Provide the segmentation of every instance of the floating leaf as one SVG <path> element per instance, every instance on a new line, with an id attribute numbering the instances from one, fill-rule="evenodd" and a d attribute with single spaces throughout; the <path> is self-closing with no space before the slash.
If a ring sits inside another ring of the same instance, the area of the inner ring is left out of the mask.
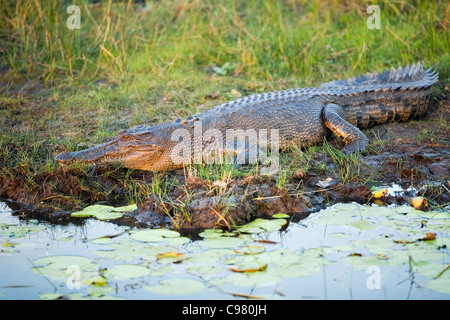
<path id="1" fill-rule="evenodd" d="M 424 241 L 435 240 L 436 238 L 436 233 L 427 232 L 425 237 L 418 239 L 420 241 Z"/>
<path id="2" fill-rule="evenodd" d="M 171 279 L 162 280 L 159 285 L 153 286 L 146 286 L 145 289 L 151 292 L 159 294 L 178 295 L 182 295 L 195 293 L 204 290 L 205 286 L 202 282 L 195 280 L 183 278 L 175 278 Z"/>
<path id="3" fill-rule="evenodd" d="M 115 208 L 111 206 L 101 205 L 93 205 L 87 207 L 80 211 L 70 213 L 72 217 L 83 217 L 81 218 L 90 217 L 95 217 L 100 220 L 116 219 L 121 217 L 122 215 L 119 213 L 111 211 Z"/>
<path id="4" fill-rule="evenodd" d="M 227 269 L 220 265 L 210 266 L 196 265 L 194 266 L 193 266 L 188 269 L 190 273 L 198 274 L 199 275 L 203 275 L 201 276 L 208 274 L 220 273 Z"/>
<path id="5" fill-rule="evenodd" d="M 171 262 L 175 262 L 173 263 L 180 262 L 183 260 L 183 254 L 179 252 L 169 251 L 171 252 L 167 252 L 159 254 L 156 255 L 156 258 L 158 261 L 165 260 L 166 263 L 168 259 L 170 263 Z"/>
<path id="6" fill-rule="evenodd" d="M 220 248 L 216 249 L 211 249 L 205 250 L 201 252 L 201 255 L 205 256 L 216 257 L 233 256 L 235 255 L 235 251 L 230 249 L 223 249 Z"/>
<path id="7" fill-rule="evenodd" d="M 421 211 L 417 211 L 420 215 L 421 217 L 431 219 L 443 219 L 441 220 L 448 222 L 446 223 L 450 223 L 450 221 L 445 221 L 450 219 L 450 211 L 431 211 L 427 212 Z"/>
<path id="8" fill-rule="evenodd" d="M 37 259 L 33 261 L 34 266 L 33 271 L 39 274 L 50 277 L 58 279 L 66 279 L 75 272 L 82 271 L 82 276 L 87 272 L 92 272 L 98 267 L 96 263 L 92 262 L 89 258 L 81 256 L 51 256 Z"/>
<path id="9" fill-rule="evenodd" d="M 332 249 L 338 251 L 350 251 L 354 250 L 354 247 L 353 246 L 345 245 L 336 245 L 338 246 L 333 246 Z"/>
<path id="10" fill-rule="evenodd" d="M 338 204 L 331 208 L 338 211 L 347 212 L 351 212 L 351 211 L 355 212 L 359 212 L 360 208 L 361 207 L 355 204 L 350 203 L 347 203 L 343 204 Z"/>
<path id="11" fill-rule="evenodd" d="M 213 265 L 218 264 L 221 259 L 225 258 L 229 258 L 235 256 L 236 252 L 234 250 L 226 248 L 218 248 L 216 249 L 209 249 L 194 253 L 188 253 L 184 256 L 185 260 L 192 264 L 192 263 L 197 264 L 204 264 Z"/>
<path id="12" fill-rule="evenodd" d="M 114 250 L 100 250 L 94 251 L 94 254 L 103 258 L 116 260 L 125 262 L 129 262 L 133 261 L 137 257 L 149 259 L 154 259 L 156 254 L 163 253 L 170 251 L 175 251 L 178 249 L 176 247 L 165 245 L 150 245 L 145 243 L 139 242 L 134 241 L 130 239 L 121 239 L 120 243 L 115 243 L 107 246 Z"/>
<path id="13" fill-rule="evenodd" d="M 63 297 L 63 295 L 59 293 L 44 293 L 39 295 L 38 298 L 42 300 L 55 300 L 59 299 Z"/>
<path id="14" fill-rule="evenodd" d="M 278 249 L 273 251 L 266 251 L 259 254 L 255 256 L 253 255 L 247 256 L 249 255 L 242 256 L 242 262 L 253 262 L 256 258 L 259 264 L 263 264 L 267 263 L 270 265 L 286 265 L 296 263 L 307 257 L 310 252 L 301 256 L 295 251 L 291 251 L 286 249 Z"/>
<path id="15" fill-rule="evenodd" d="M 329 233 L 328 237 L 338 238 L 342 238 L 342 239 L 351 237 L 352 235 L 348 233 L 338 232 L 330 234 Z"/>
<path id="16" fill-rule="evenodd" d="M 348 225 L 356 228 L 360 230 L 368 230 L 373 229 L 377 227 L 377 225 L 369 221 L 362 219 L 346 224 Z"/>
<path id="17" fill-rule="evenodd" d="M 246 233 L 258 233 L 265 232 L 278 231 L 280 228 L 288 222 L 284 219 L 269 219 L 271 220 L 258 218 L 253 221 L 245 225 L 238 227 L 238 231 Z"/>
<path id="18" fill-rule="evenodd" d="M 132 211 L 137 209 L 137 206 L 134 204 L 128 206 L 116 207 L 105 205 L 101 205 L 95 204 L 97 205 L 92 205 L 87 207 L 80 211 L 70 213 L 72 217 L 94 217 L 100 220 L 112 220 L 120 218 L 123 216 L 123 212 L 127 212 Z"/>
<path id="19" fill-rule="evenodd" d="M 175 231 L 164 229 L 147 229 L 149 230 L 144 230 L 135 232 L 130 235 L 131 238 L 138 241 L 147 242 L 162 242 L 168 239 L 169 238 L 176 238 L 180 236 L 180 233 L 179 233 Z"/>
<path id="20" fill-rule="evenodd" d="M 267 263 L 262 265 L 257 265 L 259 264 L 255 263 L 255 266 L 244 266 L 246 267 L 241 266 L 237 268 L 229 268 L 231 271 L 236 272 L 244 273 L 253 272 L 264 271 L 267 267 Z"/>
<path id="21" fill-rule="evenodd" d="M 359 209 L 356 205 L 350 204 L 341 204 L 327 209 L 321 210 L 318 214 L 317 218 L 312 219 L 311 222 L 315 224 L 328 225 L 342 225 L 354 222 L 355 217 L 359 216 Z"/>
<path id="22" fill-rule="evenodd" d="M 411 203 L 414 208 L 419 210 L 422 209 L 426 209 L 428 206 L 427 199 L 423 197 L 415 197 L 411 199 Z"/>
<path id="23" fill-rule="evenodd" d="M 430 280 L 427 286 L 429 289 L 444 293 L 449 294 L 450 294 L 450 278 L 439 278 Z"/>
<path id="24" fill-rule="evenodd" d="M 404 240 L 400 239 L 392 240 L 395 242 L 393 243 L 402 244 L 414 243 L 417 240 L 410 240 L 402 239 Z"/>
<path id="25" fill-rule="evenodd" d="M 368 266 L 375 265 L 379 266 L 386 265 L 387 263 L 384 257 L 382 258 L 379 257 L 375 255 L 362 256 L 353 254 L 348 256 L 341 259 L 341 261 L 360 270 L 366 270 Z"/>
<path id="26" fill-rule="evenodd" d="M 361 216 L 368 217 L 390 217 L 396 215 L 396 213 L 390 208 L 383 207 L 372 205 L 374 206 L 362 206 L 360 209 Z"/>
<path id="27" fill-rule="evenodd" d="M 361 253 L 353 252 L 355 253 L 351 253 L 347 256 L 351 257 L 358 256 L 356 257 L 360 257 L 363 255 Z"/>
<path id="28" fill-rule="evenodd" d="M 122 217 L 123 215 L 123 213 L 112 211 L 104 211 L 97 213 L 95 216 L 96 219 L 101 220 L 114 220 Z"/>
<path id="29" fill-rule="evenodd" d="M 82 283 L 88 285 L 99 286 L 103 286 L 107 284 L 107 282 L 105 278 L 99 275 L 95 276 L 94 276 L 84 279 L 83 279 Z"/>
<path id="30" fill-rule="evenodd" d="M 404 216 L 405 215 L 408 217 L 420 217 L 421 212 L 417 210 L 412 207 L 408 206 L 397 206 L 399 207 L 394 207 L 390 209 L 395 212 Z"/>
<path id="31" fill-rule="evenodd" d="M 450 277 L 450 273 L 446 272 L 450 272 L 449 265 L 444 264 L 440 263 L 434 263 L 424 262 L 422 263 L 415 263 L 415 267 L 417 270 L 417 272 L 429 278 L 438 278 L 442 276 L 446 277 Z"/>
<path id="32" fill-rule="evenodd" d="M 250 246 L 246 246 L 237 250 L 234 251 L 239 254 L 250 255 L 258 254 L 264 251 L 265 251 L 265 247 L 256 245 L 248 245 Z"/>
<path id="33" fill-rule="evenodd" d="M 372 194 L 374 198 L 380 198 L 384 197 L 387 193 L 387 189 L 385 188 L 381 188 L 383 189 L 377 189 L 372 191 Z"/>
<path id="34" fill-rule="evenodd" d="M 278 242 L 270 240 L 263 239 L 262 239 L 255 240 L 259 243 L 268 244 L 277 244 Z"/>
<path id="35" fill-rule="evenodd" d="M 203 232 L 199 233 L 199 237 L 200 236 L 203 238 L 216 238 L 224 236 L 228 236 L 230 234 L 224 232 L 222 229 L 205 229 Z M 235 233 L 231 233 L 230 236 L 233 235 L 234 237 Z"/>
<path id="36" fill-rule="evenodd" d="M 243 244 L 244 244 L 244 240 L 240 238 L 232 237 L 218 237 L 220 238 L 215 238 L 202 240 L 197 242 L 197 244 L 203 247 L 212 248 L 234 248 L 238 247 Z"/>
<path id="37" fill-rule="evenodd" d="M 16 225 L 0 224 L 0 236 L 11 237 L 17 237 L 15 238 L 22 237 L 31 232 L 37 232 L 42 231 L 48 228 L 47 226 L 39 225 Z"/>
<path id="38" fill-rule="evenodd" d="M 1 243 L 1 246 L 4 247 L 12 247 L 16 246 L 12 243 L 8 241 L 3 241 L 5 242 Z"/>
<path id="39" fill-rule="evenodd" d="M 125 264 L 121 265 L 116 265 L 112 267 L 114 268 L 108 269 L 103 271 L 104 277 L 117 280 L 125 280 L 142 277 L 148 275 L 151 271 L 147 268 L 142 266 L 130 264 Z"/>
<path id="40" fill-rule="evenodd" d="M 218 278 L 210 280 L 209 282 L 214 285 L 218 285 L 229 284 L 237 286 L 252 287 L 269 286 L 277 284 L 281 279 L 280 275 L 271 273 L 265 271 L 263 272 L 239 273 L 240 272 L 234 273 L 224 278 Z"/>
<path id="41" fill-rule="evenodd" d="M 113 208 L 112 206 L 102 205 L 92 205 L 87 207 L 80 211 L 70 213 L 72 217 L 92 217 L 103 212 L 110 212 Z"/>
<path id="42" fill-rule="evenodd" d="M 276 213 L 278 214 L 274 214 L 273 213 L 272 218 L 289 218 L 290 216 L 288 214 L 284 213 Z"/>
<path id="43" fill-rule="evenodd" d="M 112 211 L 121 212 L 129 212 L 133 211 L 137 209 L 137 205 L 135 204 L 131 204 L 131 205 L 119 207 L 115 207 L 112 209 L 111 209 Z"/>
<path id="44" fill-rule="evenodd" d="M 86 257 L 80 256 L 76 256 L 65 255 L 61 256 L 53 256 L 41 258 L 34 260 L 33 262 L 36 267 L 41 266 L 47 269 L 60 270 L 64 270 L 71 266 L 77 266 L 81 269 L 86 269 L 90 270 L 92 265 L 92 260 Z"/>
<path id="45" fill-rule="evenodd" d="M 155 269 L 153 266 L 151 269 L 151 276 L 163 276 L 171 272 L 173 272 L 173 266 L 172 264 L 168 264 L 166 265 L 161 266 L 163 267 L 159 267 Z"/>

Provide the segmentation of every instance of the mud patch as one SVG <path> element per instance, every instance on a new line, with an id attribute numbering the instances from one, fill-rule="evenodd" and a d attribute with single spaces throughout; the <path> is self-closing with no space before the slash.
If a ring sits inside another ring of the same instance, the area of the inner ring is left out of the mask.
<path id="1" fill-rule="evenodd" d="M 13 203 L 14 210 L 22 210 L 29 216 L 33 218 L 48 219 L 54 220 L 55 217 L 61 217 L 68 213 L 82 208 L 90 204 L 101 202 L 116 203 L 125 203 L 129 194 L 127 183 L 134 178 L 134 173 L 129 174 L 128 170 L 107 166 L 95 166 L 86 171 L 86 168 L 61 166 L 50 172 L 46 171 L 34 172 L 22 165 L 8 169 L 7 174 L 0 175 L 0 197 L 7 200 L 9 204 Z M 153 174 L 148 172 L 135 173 L 142 182 L 151 181 Z"/>
<path id="2" fill-rule="evenodd" d="M 262 179 L 249 176 L 244 179 L 214 182 L 200 179 L 196 177 L 189 177 L 182 186 L 177 186 L 170 195 L 159 197 L 153 194 L 139 206 L 138 221 L 150 221 L 154 219 L 162 220 L 169 217 L 177 228 L 186 229 L 227 228 L 232 230 L 235 226 L 247 223 L 258 217 L 269 218 L 274 214 L 281 213 L 299 213 L 308 212 L 313 206 L 309 198 L 298 194 L 289 194 L 286 190 L 275 187 L 270 182 Z"/>

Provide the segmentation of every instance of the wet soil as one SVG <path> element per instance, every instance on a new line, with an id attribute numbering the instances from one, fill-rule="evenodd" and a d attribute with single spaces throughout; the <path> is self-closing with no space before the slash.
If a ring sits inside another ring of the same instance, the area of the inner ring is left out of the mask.
<path id="1" fill-rule="evenodd" d="M 153 172 L 134 171 L 115 166 L 94 166 L 87 169 L 78 166 L 59 166 L 50 171 L 43 169 L 37 171 L 20 165 L 3 170 L 0 176 L 0 196 L 17 212 L 29 218 L 36 218 L 59 222 L 73 221 L 69 213 L 94 203 L 125 204 L 132 199 L 138 201 L 138 209 L 122 219 L 122 223 L 147 225 L 163 223 L 179 229 L 228 228 L 246 223 L 258 217 L 266 218 L 278 213 L 292 214 L 294 220 L 303 218 L 312 212 L 337 202 L 377 203 L 383 205 L 409 203 L 411 196 L 418 195 L 426 197 L 432 206 L 442 206 L 450 202 L 450 129 L 448 125 L 450 118 L 449 92 L 446 87 L 445 94 L 435 100 L 431 109 L 423 119 L 408 122 L 385 124 L 365 131 L 371 141 L 376 139 L 378 144 L 363 154 L 357 180 L 341 184 L 334 161 L 325 153 L 318 152 L 314 156 L 315 162 L 324 164 L 321 169 L 296 170 L 284 185 L 279 189 L 276 177 L 264 177 L 249 175 L 222 181 L 209 181 L 186 175 L 183 169 L 167 173 L 176 183 L 173 188 L 163 195 L 156 193 L 139 193 L 139 188 L 151 185 Z M 388 195 L 380 200 L 373 199 L 370 186 L 387 186 L 393 183 L 399 184 L 406 189 L 411 186 L 418 192 L 406 191 L 396 195 Z"/>

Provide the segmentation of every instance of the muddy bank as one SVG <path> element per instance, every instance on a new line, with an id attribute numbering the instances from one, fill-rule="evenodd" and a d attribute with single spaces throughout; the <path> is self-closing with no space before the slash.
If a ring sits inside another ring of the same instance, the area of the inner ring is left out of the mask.
<path id="1" fill-rule="evenodd" d="M 308 173 L 296 171 L 282 188 L 278 187 L 276 177 L 259 177 L 250 175 L 226 180 L 209 181 L 193 176 L 185 177 L 183 169 L 165 174 L 175 181 L 173 188 L 163 193 L 159 192 L 141 193 L 137 199 L 138 209 L 116 223 L 141 226 L 160 224 L 168 225 L 177 229 L 232 228 L 249 222 L 256 218 L 269 218 L 276 213 L 289 213 L 295 222 L 328 205 L 339 202 L 357 202 L 363 204 L 375 202 L 380 205 L 407 204 L 414 195 L 424 195 L 432 204 L 439 205 L 450 202 L 449 195 L 449 182 L 430 170 L 426 171 L 427 179 L 432 175 L 434 184 L 429 186 L 430 180 L 416 179 L 415 186 L 428 183 L 427 187 L 414 192 L 403 192 L 397 195 L 390 195 L 378 200 L 373 199 L 370 184 L 341 183 L 335 178 L 331 178 L 329 172 L 319 174 L 312 170 Z M 153 173 L 103 166 L 92 167 L 89 171 L 79 168 L 61 166 L 52 172 L 42 172 L 30 175 L 24 168 L 18 167 L 12 169 L 13 176 L 4 176 L 0 178 L 2 197 L 15 201 L 10 203 L 16 211 L 28 218 L 45 219 L 55 223 L 80 222 L 70 217 L 70 213 L 91 204 L 102 203 L 122 205 L 136 199 L 131 195 L 130 184 L 135 184 L 132 188 L 148 186 L 152 183 Z M 392 173 L 388 171 L 395 159 L 402 159 L 405 169 L 409 165 L 425 175 L 425 170 L 429 165 L 448 163 L 448 158 L 433 162 L 417 156 L 417 152 L 409 157 L 395 158 L 385 158 L 376 171 L 370 171 L 374 175 L 383 175 L 385 181 L 375 180 L 372 185 L 387 185 L 389 180 L 404 181 L 406 190 L 409 179 L 400 179 L 398 168 Z M 381 157 L 368 155 L 366 162 L 373 162 Z M 327 154 L 317 154 L 324 162 Z M 334 168 L 330 159 L 329 167 Z"/>
<path id="2" fill-rule="evenodd" d="M 240 179 L 235 179 L 227 181 L 208 181 L 193 177 L 187 178 L 182 186 L 177 186 L 169 195 L 161 196 L 153 194 L 140 205 L 136 218 L 140 221 L 153 221 L 157 219 L 164 219 L 170 216 L 173 224 L 178 228 L 184 229 L 207 228 L 226 228 L 231 229 L 236 225 L 241 225 L 249 222 L 256 218 L 268 218 L 277 213 L 299 213 L 311 211 L 313 205 L 310 198 L 296 193 L 289 194 L 288 190 L 278 188 L 272 184 L 270 180 L 251 176 Z"/>
<path id="3" fill-rule="evenodd" d="M 360 185 L 352 186 L 336 184 L 329 188 L 306 188 L 310 191 L 300 191 L 299 186 L 305 181 L 308 185 L 316 183 L 316 176 L 309 176 L 291 179 L 293 183 L 286 184 L 281 190 L 277 185 L 276 177 L 261 177 L 249 176 L 227 180 L 212 181 L 200 179 L 193 176 L 185 178 L 183 171 L 179 170 L 168 174 L 177 182 L 168 193 L 151 193 L 138 199 L 138 210 L 129 214 L 124 224 L 166 224 L 179 229 L 219 228 L 230 228 L 247 223 L 256 218 L 268 218 L 277 213 L 301 213 L 296 217 L 305 217 L 309 213 L 323 207 L 331 201 L 355 201 L 362 203 L 370 202 L 371 194 L 369 187 Z M 58 223 L 79 220 L 70 218 L 70 213 L 93 203 L 104 203 L 120 205 L 128 203 L 131 199 L 130 183 L 137 185 L 151 185 L 153 173 L 139 171 L 131 172 L 124 168 L 115 168 L 111 166 L 97 166 L 88 171 L 78 168 L 60 166 L 53 172 L 43 172 L 32 174 L 20 166 L 9 170 L 14 175 L 0 177 L 1 196 L 11 208 L 26 218 L 36 218 Z"/>
<path id="4" fill-rule="evenodd" d="M 70 213 L 91 204 L 102 202 L 120 204 L 129 202 L 130 191 L 127 185 L 132 179 L 138 179 L 143 183 L 151 183 L 153 175 L 151 172 L 131 172 L 125 169 L 111 166 L 96 166 L 88 168 L 60 166 L 50 172 L 45 170 L 34 172 L 29 168 L 17 166 L 9 169 L 7 173 L 0 176 L 0 196 L 12 209 L 25 214 L 29 217 L 50 220 L 54 222 L 67 221 Z"/>
<path id="5" fill-rule="evenodd" d="M 422 120 L 382 125 L 365 131 L 372 144 L 362 155 L 357 165 L 350 163 L 343 164 L 352 178 L 345 181 L 340 165 L 329 153 L 321 149 L 314 153 L 306 170 L 300 168 L 292 173 L 280 188 L 276 176 L 268 177 L 249 175 L 226 180 L 210 181 L 187 175 L 183 170 L 163 174 L 172 181 L 171 188 L 162 193 L 151 189 L 154 173 L 113 166 L 58 166 L 50 170 L 43 168 L 37 169 L 22 165 L 8 167 L 0 156 L 0 196 L 25 216 L 54 221 L 68 221 L 71 212 L 98 202 L 119 205 L 138 202 L 138 210 L 129 215 L 127 223 L 151 224 L 164 223 L 176 228 L 227 228 L 246 223 L 258 217 L 268 218 L 277 213 L 295 214 L 294 219 L 304 216 L 327 205 L 339 202 L 350 202 L 369 203 L 374 202 L 370 186 L 386 186 L 397 183 L 406 189 L 413 186 L 413 191 L 388 196 L 378 201 L 380 205 L 407 204 L 413 195 L 421 195 L 427 198 L 431 206 L 444 206 L 450 202 L 450 129 L 448 125 L 450 118 L 450 107 L 447 96 L 437 101 Z M 340 147 L 338 141 L 333 141 L 335 147 Z"/>

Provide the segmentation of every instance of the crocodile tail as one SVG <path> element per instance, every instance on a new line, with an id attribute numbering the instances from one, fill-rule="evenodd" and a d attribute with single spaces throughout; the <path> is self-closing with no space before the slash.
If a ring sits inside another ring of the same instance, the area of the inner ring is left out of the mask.
<path id="1" fill-rule="evenodd" d="M 346 88 L 351 87 L 364 87 L 365 91 L 371 90 L 401 90 L 401 91 L 427 88 L 437 82 L 439 74 L 431 68 L 425 70 L 423 61 L 416 64 L 408 65 L 404 68 L 400 66 L 398 69 L 392 68 L 389 71 L 385 69 L 381 72 L 375 71 L 372 73 L 369 72 L 365 75 L 361 74 L 360 76 L 346 79 L 327 82 L 320 85 L 321 88 L 338 87 L 342 87 Z"/>

